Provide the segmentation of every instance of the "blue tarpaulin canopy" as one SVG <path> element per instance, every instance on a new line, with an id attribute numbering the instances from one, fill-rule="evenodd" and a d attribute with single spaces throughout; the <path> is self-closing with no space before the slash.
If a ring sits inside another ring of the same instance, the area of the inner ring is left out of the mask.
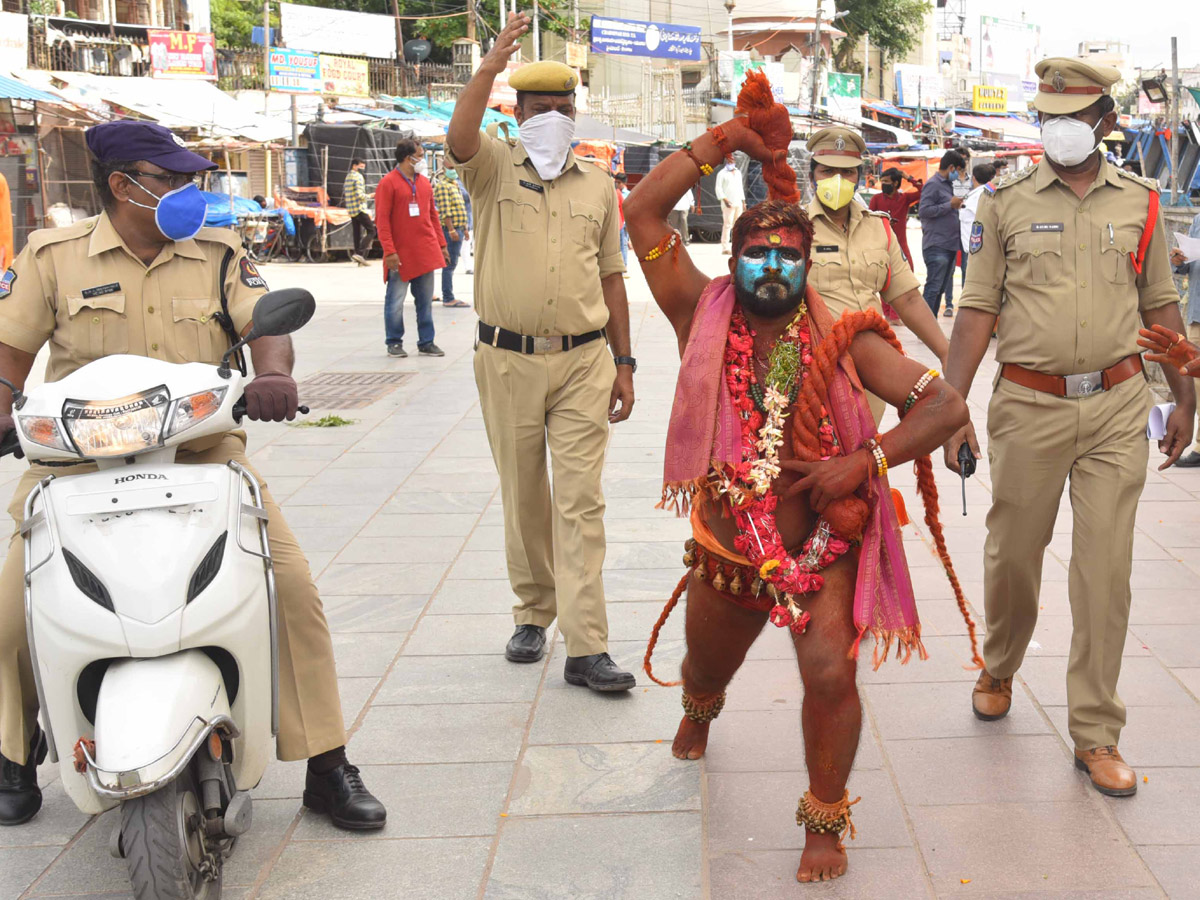
<path id="1" fill-rule="evenodd" d="M 253 200 L 237 196 L 232 197 L 234 211 L 230 212 L 230 194 L 200 191 L 207 205 L 207 209 L 204 224 L 209 227 L 230 227 L 237 224 L 238 216 L 250 213 L 259 214 L 264 213 L 281 215 L 288 235 L 295 235 L 295 227 L 293 219 L 286 209 L 264 209 L 260 204 Z"/>
<path id="2" fill-rule="evenodd" d="M 0 76 L 0 99 L 6 99 L 53 103 L 63 105 L 66 101 L 55 95 L 38 89 L 11 78 Z"/>

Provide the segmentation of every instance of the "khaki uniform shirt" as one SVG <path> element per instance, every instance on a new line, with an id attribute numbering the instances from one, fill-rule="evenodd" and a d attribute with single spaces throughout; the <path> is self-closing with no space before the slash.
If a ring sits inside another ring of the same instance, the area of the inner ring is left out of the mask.
<path id="1" fill-rule="evenodd" d="M 613 181 L 597 166 L 580 162 L 569 152 L 565 171 L 551 182 L 542 182 L 522 145 L 481 134 L 481 146 L 470 162 L 456 163 L 470 194 L 475 220 L 475 305 L 481 321 L 528 336 L 576 335 L 603 328 L 609 320 L 600 279 L 625 271 L 620 251 L 620 223 Z"/>
<path id="2" fill-rule="evenodd" d="M 230 342 L 213 315 L 220 311 L 219 272 L 227 248 L 235 251 L 227 272 L 225 285 L 231 318 L 239 334 L 249 325 L 256 299 L 268 289 L 253 264 L 246 258 L 239 238 L 233 231 L 203 227 L 195 238 L 167 244 L 148 267 L 125 246 L 106 213 L 65 227 L 35 231 L 11 268 L 10 294 L 0 300 L 0 342 L 35 355 L 48 340 L 51 345 L 45 381 L 57 381 L 94 359 L 117 354 L 132 354 L 178 363 L 219 363 Z"/>
<path id="3" fill-rule="evenodd" d="M 1147 218 L 1150 188 L 1145 183 L 1101 159 L 1099 172 L 1082 201 L 1059 177 L 1045 159 L 1037 166 L 982 194 L 970 242 L 966 284 L 958 306 L 999 315 L 997 360 L 1055 376 L 1099 371 L 1136 352 L 1140 312 L 1180 301 L 1172 280 L 1163 220 L 1154 221 L 1141 275 L 1135 272 L 1130 255 L 1136 252 Z"/>
<path id="4" fill-rule="evenodd" d="M 850 204 L 850 212 L 846 231 L 832 221 L 827 210 L 814 198 L 808 205 L 806 210 L 814 226 L 810 276 L 812 283 L 836 318 L 846 311 L 861 311 L 870 308 L 882 313 L 881 299 L 889 303 L 904 294 L 919 287 L 919 282 L 904 259 L 898 242 L 893 233 L 890 243 L 885 225 L 888 215 L 871 213 L 854 200 Z"/>

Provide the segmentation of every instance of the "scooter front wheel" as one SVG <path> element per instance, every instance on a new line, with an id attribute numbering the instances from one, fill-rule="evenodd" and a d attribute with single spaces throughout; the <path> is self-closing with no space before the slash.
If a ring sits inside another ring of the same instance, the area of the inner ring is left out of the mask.
<path id="1" fill-rule="evenodd" d="M 189 770 L 182 773 L 170 784 L 151 794 L 124 802 L 122 806 L 121 847 L 126 861 L 134 897 L 138 900 L 218 900 L 221 894 L 223 853 L 204 836 L 204 815 L 192 775 Z"/>

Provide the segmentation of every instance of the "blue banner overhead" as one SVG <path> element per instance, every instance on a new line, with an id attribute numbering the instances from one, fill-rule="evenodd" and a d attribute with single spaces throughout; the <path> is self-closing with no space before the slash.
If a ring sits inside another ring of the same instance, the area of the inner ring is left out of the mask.
<path id="1" fill-rule="evenodd" d="M 701 57 L 701 29 L 697 27 L 593 16 L 591 20 L 591 51 L 607 54 L 650 57 L 689 61 L 698 61 Z"/>

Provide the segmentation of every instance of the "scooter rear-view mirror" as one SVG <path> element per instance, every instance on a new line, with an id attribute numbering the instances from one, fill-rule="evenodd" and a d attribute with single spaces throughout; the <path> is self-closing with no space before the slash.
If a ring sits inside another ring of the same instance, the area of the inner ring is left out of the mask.
<path id="1" fill-rule="evenodd" d="M 260 297 L 253 310 L 251 329 L 225 353 L 218 371 L 222 378 L 230 378 L 231 371 L 229 363 L 234 353 L 251 341 L 266 336 L 283 336 L 299 330 L 310 320 L 315 311 L 315 300 L 311 293 L 301 288 L 289 288 L 268 292 Z"/>

